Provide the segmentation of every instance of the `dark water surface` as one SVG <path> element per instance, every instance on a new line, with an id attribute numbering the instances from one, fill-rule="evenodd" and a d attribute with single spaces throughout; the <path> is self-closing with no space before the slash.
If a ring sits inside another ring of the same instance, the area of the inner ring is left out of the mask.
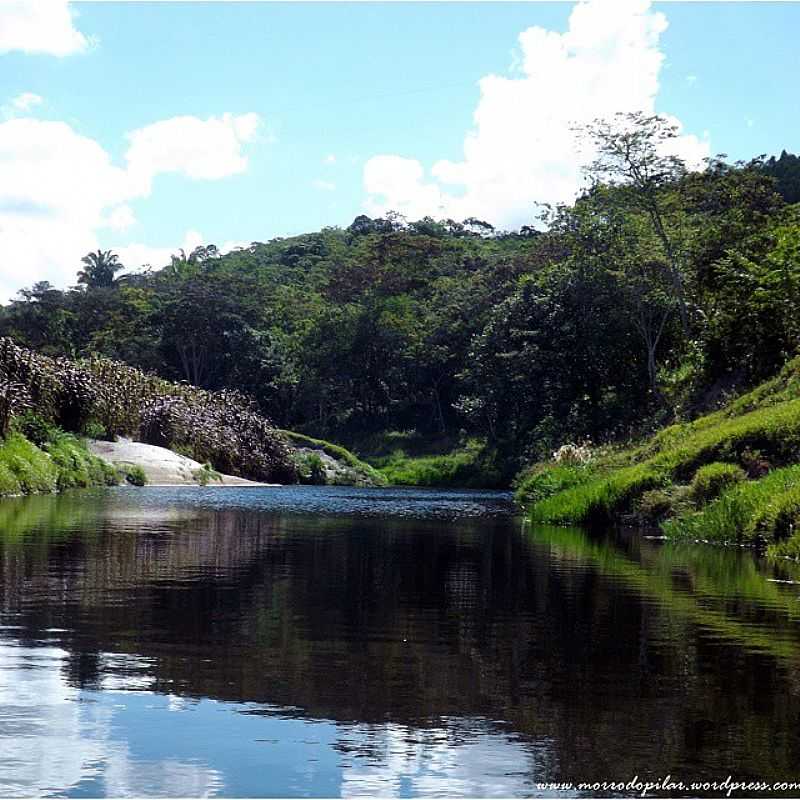
<path id="1" fill-rule="evenodd" d="M 745 552 L 669 544 L 627 533 L 523 527 L 506 494 L 333 488 L 112 490 L 0 502 L 0 796 L 340 796 L 486 796 L 577 795 L 578 789 L 544 789 L 544 782 L 677 779 L 786 781 L 800 779 L 800 587 L 797 569 L 767 566 Z"/>

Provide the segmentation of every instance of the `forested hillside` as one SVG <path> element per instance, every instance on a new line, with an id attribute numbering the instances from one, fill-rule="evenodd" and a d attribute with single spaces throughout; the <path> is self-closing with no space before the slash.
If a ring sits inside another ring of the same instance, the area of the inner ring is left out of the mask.
<path id="1" fill-rule="evenodd" d="M 394 432 L 451 445 L 479 441 L 508 475 L 567 441 L 606 441 L 628 437 L 704 410 L 776 373 L 800 344 L 800 209 L 797 205 L 800 159 L 791 155 L 734 164 L 715 158 L 703 172 L 689 172 L 679 160 L 661 155 L 661 142 L 675 134 L 662 119 L 637 117 L 620 127 L 599 124 L 589 131 L 599 148 L 586 193 L 572 206 L 531 209 L 531 225 L 516 232 L 498 231 L 484 221 L 357 217 L 350 226 L 260 243 L 222 256 L 212 244 L 143 270 L 102 251 L 85 257 L 78 285 L 65 291 L 37 282 L 0 310 L 0 334 L 48 356 L 107 356 L 175 381 L 185 381 L 210 390 L 235 389 L 248 394 L 277 426 L 352 444 Z"/>

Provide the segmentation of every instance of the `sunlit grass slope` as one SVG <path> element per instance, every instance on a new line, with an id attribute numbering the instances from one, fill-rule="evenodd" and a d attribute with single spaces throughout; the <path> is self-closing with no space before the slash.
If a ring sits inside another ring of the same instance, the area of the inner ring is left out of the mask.
<path id="1" fill-rule="evenodd" d="M 640 521 L 661 522 L 669 535 L 729 543 L 755 543 L 767 545 L 772 554 L 800 556 L 800 359 L 795 359 L 776 377 L 718 411 L 688 423 L 673 425 L 634 447 L 598 450 L 585 465 L 538 464 L 521 477 L 516 494 L 537 522 L 563 524 L 605 521 L 630 515 Z"/>

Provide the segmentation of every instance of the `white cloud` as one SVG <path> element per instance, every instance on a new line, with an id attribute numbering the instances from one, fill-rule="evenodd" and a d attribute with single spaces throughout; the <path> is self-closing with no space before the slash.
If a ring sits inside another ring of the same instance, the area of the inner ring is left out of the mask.
<path id="1" fill-rule="evenodd" d="M 66 0 L 1 0 L 0 5 L 0 53 L 16 51 L 64 56 L 86 50 L 89 44 L 88 38 L 74 27 L 72 15 Z"/>
<path id="2" fill-rule="evenodd" d="M 668 23 L 663 13 L 652 11 L 648 0 L 591 0 L 573 7 L 566 33 L 559 33 L 535 26 L 520 33 L 516 73 L 510 77 L 489 75 L 480 80 L 480 98 L 474 114 L 474 128 L 465 135 L 463 160 L 456 162 L 445 160 L 435 163 L 427 174 L 420 161 L 395 155 L 376 155 L 366 163 L 363 176 L 367 198 L 364 208 L 373 215 L 395 210 L 413 219 L 427 214 L 458 219 L 476 215 L 503 227 L 515 227 L 532 222 L 536 202 L 569 202 L 582 183 L 581 163 L 592 157 L 585 147 L 579 151 L 574 126 L 615 113 L 640 110 L 654 114 L 663 57 L 658 42 Z M 677 146 L 693 165 L 708 154 L 708 143 L 693 136 L 682 136 Z"/>
<path id="3" fill-rule="evenodd" d="M 321 191 L 331 192 L 336 190 L 336 184 L 332 182 L 319 179 L 317 179 L 312 182 L 313 187 Z"/>
<path id="4" fill-rule="evenodd" d="M 199 245 L 205 244 L 201 233 L 194 230 L 187 230 L 185 234 L 182 243 L 171 246 L 152 246 L 141 243 L 132 243 L 115 249 L 121 261 L 128 270 L 136 270 L 145 265 L 155 268 L 159 268 L 169 264 L 173 254 L 177 255 L 182 248 L 187 255 Z"/>
<path id="5" fill-rule="evenodd" d="M 11 106 L 15 109 L 22 112 L 26 112 L 43 102 L 43 98 L 35 93 L 29 92 L 24 92 L 11 100 Z"/>
<path id="6" fill-rule="evenodd" d="M 193 117 L 179 117 L 154 124 L 131 133 L 126 168 L 114 165 L 110 156 L 98 142 L 80 134 L 64 122 L 14 118 L 0 125 L 0 302 L 10 298 L 20 288 L 45 279 L 59 287 L 73 283 L 83 254 L 98 247 L 98 233 L 103 229 L 124 230 L 136 222 L 130 202 L 150 195 L 153 177 L 162 172 L 177 172 L 196 179 L 215 179 L 242 172 L 248 164 L 241 147 L 253 139 L 259 121 L 256 114 L 228 115 L 204 120 Z M 146 258 L 144 245 L 131 245 L 122 262 L 134 267 L 147 262 L 156 265 L 167 263 L 174 248 L 150 248 Z M 188 138 L 181 143 L 181 132 Z"/>
<path id="7" fill-rule="evenodd" d="M 169 264 L 172 255 L 177 255 L 181 249 L 188 255 L 198 246 L 211 243 L 197 230 L 187 230 L 182 242 L 173 246 L 156 247 L 140 243 L 132 243 L 115 249 L 125 267 L 129 270 L 135 271 L 146 264 L 157 269 Z M 220 253 L 224 254 L 237 249 L 245 249 L 250 247 L 251 242 L 238 240 L 227 240 L 219 248 Z"/>
<path id="8" fill-rule="evenodd" d="M 12 119 L 26 114 L 43 102 L 43 98 L 40 96 L 31 92 L 24 92 L 11 99 L 8 103 L 0 107 L 0 115 L 5 120 Z"/>
<path id="9" fill-rule="evenodd" d="M 430 183 L 425 183 L 423 167 L 418 161 L 394 155 L 380 155 L 369 159 L 365 165 L 363 176 L 364 187 L 370 196 L 367 209 L 376 214 L 388 210 L 398 211 L 411 219 L 417 219 L 428 214 L 438 217 L 445 215 L 447 200 L 436 186 Z"/>
<path id="10" fill-rule="evenodd" d="M 217 179 L 246 171 L 248 161 L 242 152 L 242 145 L 254 141 L 260 120 L 254 112 L 237 116 L 227 113 L 219 117 L 211 117 L 206 120 L 191 116 L 181 116 L 157 122 L 128 134 L 130 145 L 126 155 L 129 172 L 139 188 L 147 192 L 154 175 L 161 173 L 181 173 L 193 179 Z"/>
<path id="11" fill-rule="evenodd" d="M 331 165 L 335 164 L 337 160 L 335 154 L 329 154 L 323 159 L 323 163 L 327 165 Z"/>
<path id="12" fill-rule="evenodd" d="M 108 227 L 116 231 L 121 231 L 126 229 L 135 224 L 136 220 L 134 213 L 129 205 L 121 205 L 111 211 L 107 218 L 104 227 Z"/>

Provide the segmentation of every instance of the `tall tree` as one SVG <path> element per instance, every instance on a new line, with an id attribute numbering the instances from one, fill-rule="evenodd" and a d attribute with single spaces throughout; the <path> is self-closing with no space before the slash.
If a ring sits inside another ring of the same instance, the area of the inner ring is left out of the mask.
<path id="1" fill-rule="evenodd" d="M 685 336 L 689 336 L 689 322 L 684 281 L 686 269 L 685 249 L 680 224 L 673 219 L 671 198 L 667 188 L 676 185 L 688 173 L 684 161 L 670 152 L 669 142 L 678 136 L 678 127 L 661 116 L 634 112 L 617 114 L 610 120 L 599 119 L 584 127 L 584 133 L 592 139 L 599 155 L 585 170 L 593 183 L 623 184 L 628 188 L 627 192 L 607 196 L 625 200 L 630 205 L 646 214 L 663 249 Z"/>
<path id="2" fill-rule="evenodd" d="M 117 255 L 110 250 L 104 251 L 99 249 L 95 252 L 90 252 L 80 260 L 85 265 L 78 273 L 78 282 L 85 285 L 91 289 L 110 287 L 113 283 L 115 274 L 124 268 Z"/>

